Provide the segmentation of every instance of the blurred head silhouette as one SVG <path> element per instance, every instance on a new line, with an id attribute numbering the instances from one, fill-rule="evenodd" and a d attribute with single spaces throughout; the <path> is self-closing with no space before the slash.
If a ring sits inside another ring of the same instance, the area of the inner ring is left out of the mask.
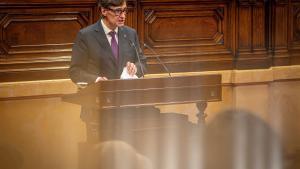
<path id="1" fill-rule="evenodd" d="M 282 169 L 282 156 L 280 140 L 269 126 L 262 120 L 251 113 L 241 110 L 228 110 L 221 113 L 215 117 L 207 127 L 206 143 L 207 143 L 205 156 L 207 169 Z"/>
<path id="2" fill-rule="evenodd" d="M 93 163 L 91 168 L 94 169 L 152 169 L 152 165 L 149 159 L 142 155 L 136 152 L 136 151 L 133 147 L 126 143 L 121 141 L 117 141 L 113 140 L 114 141 L 108 141 L 97 144 L 94 148 L 92 157 L 93 157 L 92 163 Z"/>

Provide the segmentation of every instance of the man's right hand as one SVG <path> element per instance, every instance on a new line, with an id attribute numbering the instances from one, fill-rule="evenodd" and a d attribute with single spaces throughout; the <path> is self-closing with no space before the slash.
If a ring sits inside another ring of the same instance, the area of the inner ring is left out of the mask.
<path id="1" fill-rule="evenodd" d="M 95 83 L 100 82 L 98 81 L 109 80 L 105 77 L 97 77 L 97 80 L 96 78 Z"/>

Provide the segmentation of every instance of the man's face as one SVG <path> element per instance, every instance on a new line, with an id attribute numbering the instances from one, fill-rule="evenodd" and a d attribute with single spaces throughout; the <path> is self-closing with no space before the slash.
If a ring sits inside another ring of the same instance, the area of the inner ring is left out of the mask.
<path id="1" fill-rule="evenodd" d="M 104 22 L 109 28 L 113 30 L 114 29 L 119 26 L 123 26 L 125 23 L 126 15 L 127 11 L 127 7 L 126 3 L 122 3 L 124 4 L 120 6 L 112 6 L 108 8 L 101 8 L 102 15 L 105 16 Z"/>

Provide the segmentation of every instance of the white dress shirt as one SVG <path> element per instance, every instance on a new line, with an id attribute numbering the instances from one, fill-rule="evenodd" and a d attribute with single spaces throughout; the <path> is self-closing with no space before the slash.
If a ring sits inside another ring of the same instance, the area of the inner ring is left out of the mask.
<path id="1" fill-rule="evenodd" d="M 118 27 L 114 30 L 109 29 L 105 24 L 103 20 L 104 19 L 101 19 L 101 23 L 105 33 L 108 41 L 111 46 L 111 40 L 112 38 L 110 34 L 108 34 L 112 31 L 115 31 L 116 33 L 117 36 L 118 35 L 118 31 Z M 118 44 L 118 36 L 117 37 L 116 35 L 116 40 Z"/>

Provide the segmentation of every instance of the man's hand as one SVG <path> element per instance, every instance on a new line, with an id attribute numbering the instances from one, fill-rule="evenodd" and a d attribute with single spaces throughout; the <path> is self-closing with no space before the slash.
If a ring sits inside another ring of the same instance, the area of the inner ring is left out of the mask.
<path id="1" fill-rule="evenodd" d="M 97 80 L 96 78 L 95 83 L 100 82 L 98 81 L 109 80 L 105 77 L 97 77 Z"/>
<path id="2" fill-rule="evenodd" d="M 128 62 L 127 62 L 126 66 L 128 73 L 130 76 L 134 76 L 137 72 L 137 68 L 134 63 Z"/>

